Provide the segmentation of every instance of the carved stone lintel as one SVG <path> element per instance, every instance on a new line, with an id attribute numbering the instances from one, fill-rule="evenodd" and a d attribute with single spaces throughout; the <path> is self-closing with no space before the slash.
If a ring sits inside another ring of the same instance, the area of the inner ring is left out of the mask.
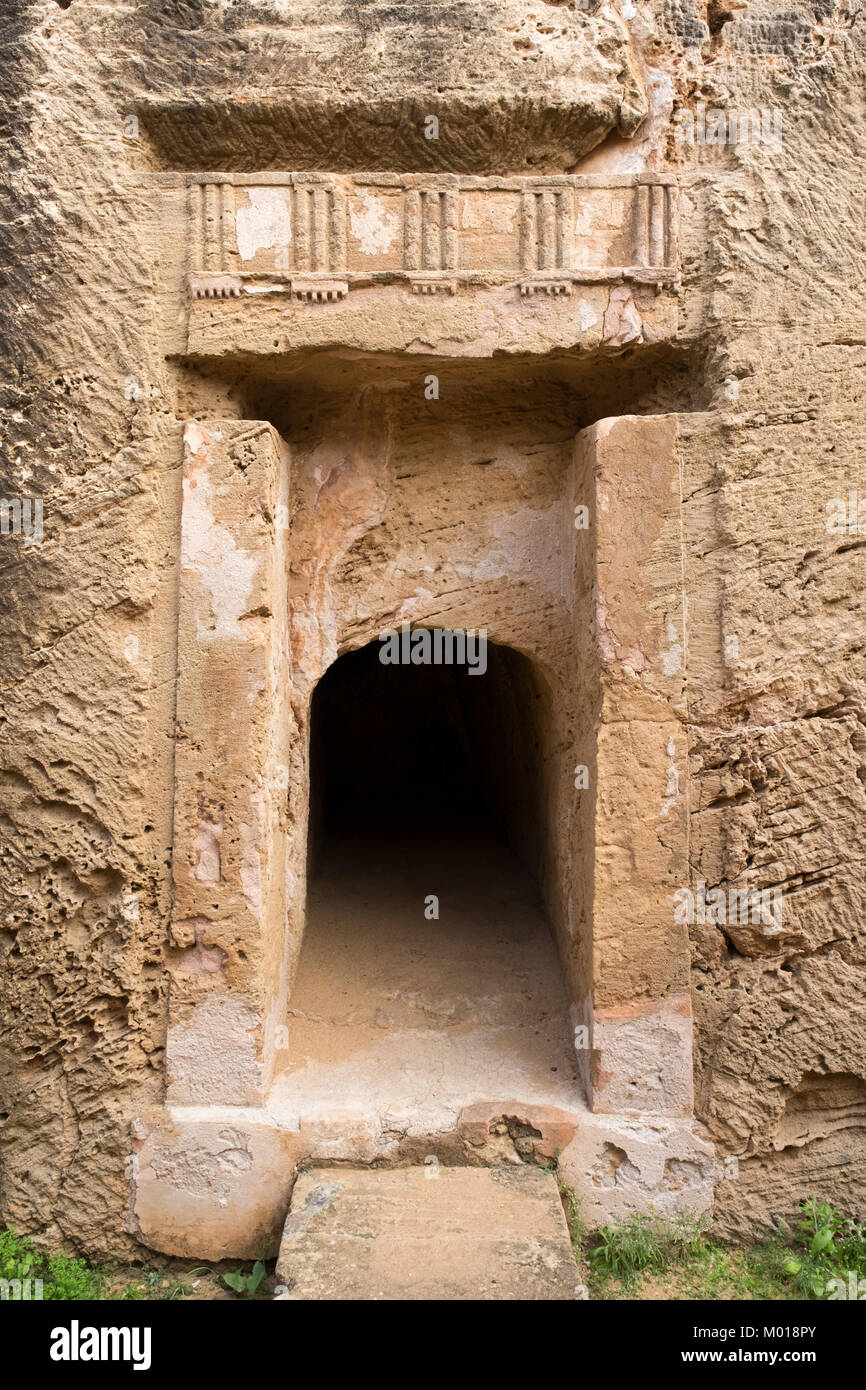
<path id="1" fill-rule="evenodd" d="M 343 299 L 347 296 L 349 289 L 348 281 L 312 278 L 307 279 L 291 278 L 291 296 L 293 300 L 310 304 L 335 302 Z"/>
<path id="2" fill-rule="evenodd" d="M 569 296 L 572 292 L 572 284 L 570 279 L 562 277 L 529 278 L 520 282 L 520 293 L 522 297 L 541 293 L 551 296 Z"/>
<path id="3" fill-rule="evenodd" d="M 240 297 L 242 293 L 243 283 L 240 277 L 232 274 L 217 272 L 191 272 L 188 278 L 191 299 Z"/>
<path id="4" fill-rule="evenodd" d="M 444 293 L 452 295 L 456 293 L 456 280 L 442 277 L 410 277 L 410 286 L 413 293 L 426 295 L 438 293 Z"/>
<path id="5" fill-rule="evenodd" d="M 258 277 L 263 273 L 199 272 L 189 273 L 188 280 L 191 300 L 236 298 L 263 295 L 287 295 L 294 303 L 310 305 L 339 302 L 346 298 L 354 280 L 365 286 L 378 281 L 376 277 L 358 276 L 349 271 L 344 280 L 325 275 L 296 276 L 273 273 L 266 280 Z M 616 267 L 579 267 L 546 275 L 536 273 L 525 277 L 518 282 L 520 297 L 526 299 L 539 295 L 555 298 L 572 296 L 576 286 L 602 284 L 618 285 L 629 283 L 650 286 L 657 294 L 666 288 L 676 291 L 681 286 L 678 268 L 674 266 L 620 266 Z M 515 282 L 496 277 L 449 275 L 442 272 L 405 274 L 394 277 L 403 282 L 414 295 L 456 295 L 460 282 L 492 287 Z M 393 272 L 381 276 L 382 283 L 392 281 Z"/>

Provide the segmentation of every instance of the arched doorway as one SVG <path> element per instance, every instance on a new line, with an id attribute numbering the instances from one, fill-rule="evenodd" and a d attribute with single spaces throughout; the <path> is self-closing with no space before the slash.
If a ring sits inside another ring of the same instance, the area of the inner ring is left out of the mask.
<path id="1" fill-rule="evenodd" d="M 313 696 L 311 721 L 309 882 L 307 920 L 290 1008 L 289 1073 L 282 1078 L 302 1117 L 326 1102 L 330 1113 L 361 1112 L 371 1124 L 385 1125 L 389 1113 L 425 1134 L 452 1128 L 458 1111 L 480 1099 L 568 1106 L 580 1095 L 564 981 L 542 898 L 552 863 L 548 848 L 547 806 L 559 764 L 551 753 L 550 694 L 527 656 L 490 642 L 474 665 L 383 663 L 380 641 L 342 656 L 322 678 Z"/>

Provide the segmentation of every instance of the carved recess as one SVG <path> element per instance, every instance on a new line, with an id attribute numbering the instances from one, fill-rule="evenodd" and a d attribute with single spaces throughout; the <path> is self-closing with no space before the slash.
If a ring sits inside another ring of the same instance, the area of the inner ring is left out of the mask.
<path id="1" fill-rule="evenodd" d="M 333 303 L 358 287 L 401 281 L 418 294 L 456 294 L 465 285 L 513 285 L 520 296 L 569 295 L 576 284 L 630 283 L 676 287 L 679 280 L 679 198 L 675 175 L 663 173 L 618 176 L 476 177 L 449 175 L 199 175 L 189 178 L 188 284 L 193 299 L 277 293 L 308 304 Z"/>

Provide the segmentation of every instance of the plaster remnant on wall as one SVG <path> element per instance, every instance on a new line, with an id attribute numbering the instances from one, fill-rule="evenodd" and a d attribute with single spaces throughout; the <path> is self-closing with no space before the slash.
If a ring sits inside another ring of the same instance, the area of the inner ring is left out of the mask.
<path id="1" fill-rule="evenodd" d="M 263 912 L 263 897 L 260 846 L 262 842 L 264 815 L 264 796 L 260 790 L 251 797 L 252 808 L 259 813 L 259 825 L 251 826 L 245 823 L 240 826 L 240 833 L 244 848 L 240 871 L 241 884 L 246 904 L 250 912 L 257 920 L 261 920 Z"/>
<path id="2" fill-rule="evenodd" d="M 197 882 L 205 883 L 218 883 L 221 877 L 221 859 L 220 842 L 223 830 L 222 822 L 201 821 L 193 845 L 195 860 L 193 874 Z"/>
<path id="3" fill-rule="evenodd" d="M 215 519 L 216 495 L 207 473 L 209 462 L 207 449 L 212 437 L 199 425 L 187 424 L 185 431 L 185 444 L 191 456 L 189 472 L 183 483 L 184 502 L 182 515 L 181 566 L 197 574 L 210 596 L 210 623 L 202 621 L 202 613 L 197 616 L 197 633 L 200 641 L 220 638 L 248 640 L 241 619 L 249 610 L 258 559 L 239 547 L 229 529 Z"/>
<path id="4" fill-rule="evenodd" d="M 605 312 L 603 332 L 605 342 L 613 345 L 622 346 L 641 339 L 643 326 L 630 289 L 625 285 L 613 286 L 610 292 L 608 306 Z"/>
<path id="5" fill-rule="evenodd" d="M 606 664 L 614 663 L 617 657 L 615 636 L 607 629 L 607 622 L 609 611 L 606 599 L 600 585 L 596 583 L 594 587 L 593 606 L 593 612 L 595 631 L 600 660 Z"/>
<path id="6" fill-rule="evenodd" d="M 254 1034 L 260 1028 L 260 1019 L 246 1004 L 230 995 L 214 994 L 193 1007 L 185 1017 L 171 1026 L 168 1033 L 166 1053 L 170 1104 L 255 1104 L 260 1100 L 262 1066 L 258 1059 Z"/>
<path id="7" fill-rule="evenodd" d="M 642 73 L 649 109 L 649 115 L 643 122 L 638 133 L 627 142 L 619 142 L 614 146 L 607 142 L 589 154 L 581 167 L 588 173 L 623 174 L 644 172 L 651 152 L 663 143 L 671 121 L 675 96 L 675 88 L 670 73 L 663 69 L 647 66 Z M 636 25 L 630 24 L 630 31 L 636 34 Z M 641 27 L 646 33 L 650 32 L 642 22 Z"/>
<path id="8" fill-rule="evenodd" d="M 354 196 L 350 204 L 350 228 L 353 236 L 358 242 L 364 255 L 380 255 L 389 252 L 396 241 L 399 231 L 399 219 L 395 213 L 389 212 L 381 199 L 367 189 L 362 189 Z"/>
<path id="9" fill-rule="evenodd" d="M 603 1112 L 624 1114 L 640 1112 L 650 1115 L 688 1115 L 692 1107 L 691 1008 L 687 997 L 671 996 L 660 1005 L 636 1005 L 596 1012 L 593 1034 L 593 1055 L 598 1060 L 599 1076 L 597 1109 Z"/>
<path id="10" fill-rule="evenodd" d="M 472 571 L 472 577 L 478 581 L 522 578 L 539 586 L 558 599 L 563 599 L 570 609 L 572 596 L 571 556 L 569 549 L 563 542 L 563 520 L 565 513 L 562 503 L 557 502 L 545 510 L 521 509 L 494 522 L 493 529 L 500 548 L 490 550 Z"/>
<path id="11" fill-rule="evenodd" d="M 124 921 L 131 926 L 137 926 L 140 921 L 140 903 L 139 896 L 136 892 L 129 890 L 123 890 L 121 897 L 121 915 Z"/>
<path id="12" fill-rule="evenodd" d="M 667 633 L 670 644 L 669 648 L 661 654 L 663 670 L 666 676 L 673 676 L 682 670 L 683 648 L 678 639 L 678 634 L 676 626 L 672 620 L 668 620 L 667 627 Z"/>
<path id="13" fill-rule="evenodd" d="M 258 251 L 288 247 L 292 239 L 291 212 L 291 188 L 250 187 L 247 191 L 250 206 L 238 208 L 235 217 L 238 251 L 242 261 L 251 261 Z"/>
<path id="14" fill-rule="evenodd" d="M 224 1203 L 232 1193 L 234 1177 L 250 1170 L 253 1163 L 247 1136 L 237 1129 L 224 1129 L 209 1143 L 200 1143 L 185 1149 L 156 1149 L 150 1160 L 150 1166 L 158 1180 L 188 1195 L 213 1198 Z"/>
<path id="15" fill-rule="evenodd" d="M 578 327 L 581 332 L 587 331 L 596 325 L 598 321 L 598 317 L 586 299 L 580 299 L 577 304 L 577 319 Z"/>
<path id="16" fill-rule="evenodd" d="M 663 819 L 667 816 L 680 797 L 679 772 L 675 760 L 676 749 L 673 738 L 669 738 L 666 749 L 669 760 L 665 793 L 666 799 L 662 806 L 660 814 Z"/>

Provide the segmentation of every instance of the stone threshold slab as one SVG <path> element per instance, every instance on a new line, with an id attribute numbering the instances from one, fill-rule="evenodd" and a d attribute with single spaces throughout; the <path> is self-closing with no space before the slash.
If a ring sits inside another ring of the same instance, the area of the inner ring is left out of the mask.
<path id="1" fill-rule="evenodd" d="M 288 1300 L 342 1301 L 573 1300 L 579 1282 L 557 1183 L 551 1173 L 536 1167 L 483 1168 L 445 1167 L 435 1162 L 425 1166 L 386 1170 L 335 1168 L 310 1169 L 298 1177 L 283 1234 L 277 1268 L 278 1281 L 286 1286 Z"/>

